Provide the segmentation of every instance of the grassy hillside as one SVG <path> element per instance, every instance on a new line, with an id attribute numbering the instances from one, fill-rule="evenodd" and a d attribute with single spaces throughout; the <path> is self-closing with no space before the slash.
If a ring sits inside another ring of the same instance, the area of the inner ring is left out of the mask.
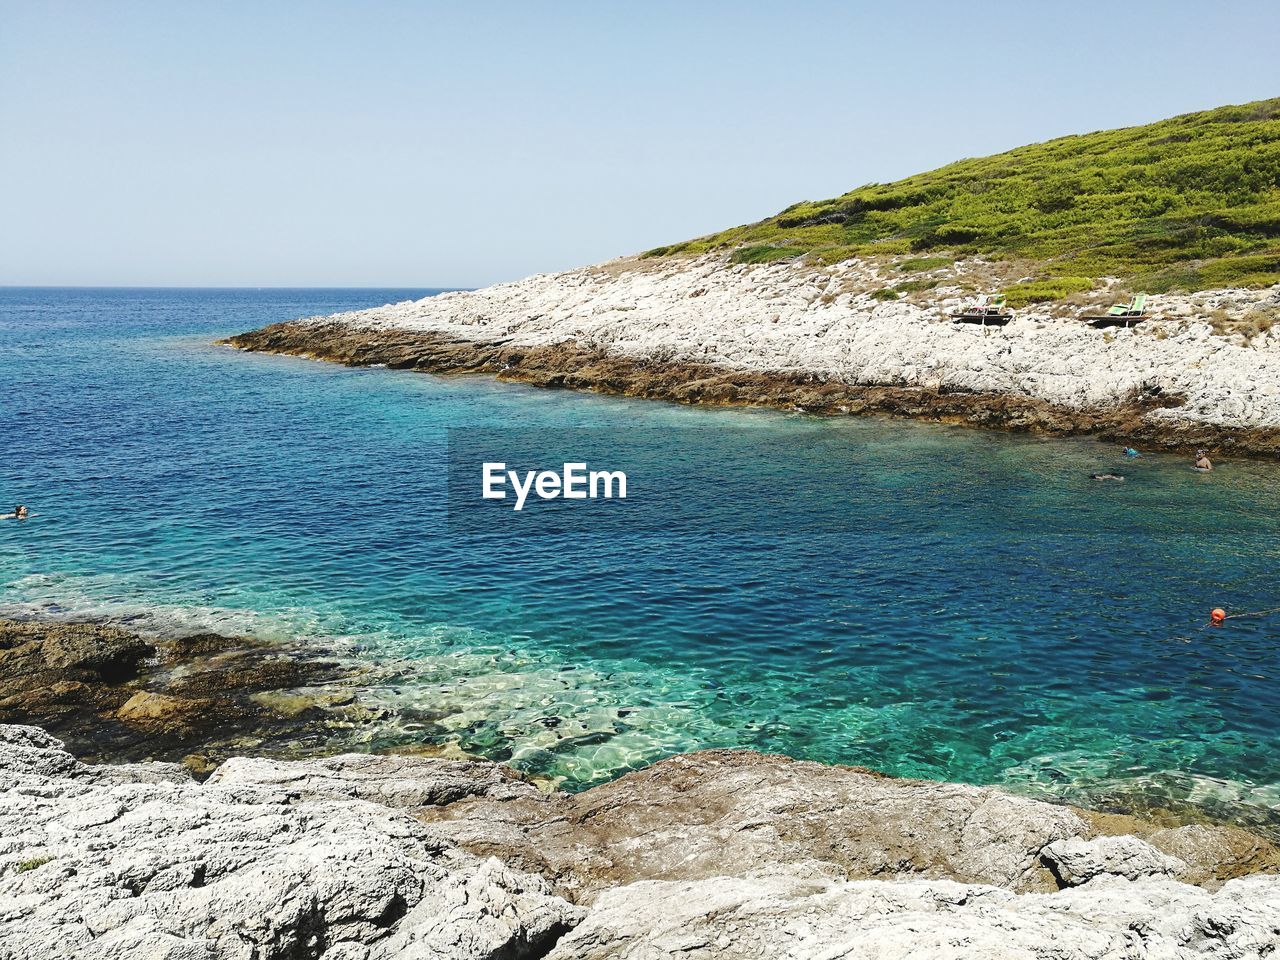
<path id="1" fill-rule="evenodd" d="M 764 221 L 648 252 L 653 256 L 731 249 L 737 262 L 762 262 L 805 255 L 823 263 L 869 254 L 910 255 L 920 269 L 972 254 L 1033 260 L 1045 292 L 1059 296 L 1091 287 L 1093 278 L 1111 275 L 1132 278 L 1133 284 L 1152 292 L 1234 285 L 1268 285 L 1280 281 L 1280 102 L 1280 98 L 1181 116 L 1149 125 L 1061 138 L 985 158 L 964 160 L 890 184 L 871 184 L 830 200 L 801 202 Z"/>

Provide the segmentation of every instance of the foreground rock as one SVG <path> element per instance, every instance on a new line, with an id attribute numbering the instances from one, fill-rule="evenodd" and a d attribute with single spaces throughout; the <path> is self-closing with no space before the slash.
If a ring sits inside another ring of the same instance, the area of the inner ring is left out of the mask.
<path id="1" fill-rule="evenodd" d="M 674 757 L 579 794 L 545 793 L 505 768 L 482 761 L 458 762 L 350 755 L 294 764 L 236 758 L 217 773 L 221 783 L 268 783 L 305 795 L 356 796 L 412 811 L 464 848 L 548 878 L 562 895 L 584 904 L 603 889 L 640 880 L 699 880 L 785 865 L 819 876 L 847 879 L 917 876 L 993 885 L 1020 891 L 1049 891 L 1099 876 L 1176 876 L 1183 881 L 1212 886 L 1226 879 L 1265 871 L 1280 873 L 1280 848 L 1235 827 L 1194 825 L 1161 828 L 1132 817 L 1105 815 L 1013 796 L 991 788 L 892 778 L 861 770 L 744 751 L 717 750 Z"/>
<path id="2" fill-rule="evenodd" d="M 1280 290 L 1231 290 L 1151 298 L 1152 318 L 1135 330 L 1096 331 L 1070 314 L 1100 309 L 1112 295 L 1102 290 L 1095 305 L 1027 307 L 1009 327 L 993 329 L 949 322 L 965 287 L 990 282 L 988 264 L 960 263 L 937 273 L 923 292 L 887 304 L 876 298 L 887 282 L 903 280 L 891 263 L 852 262 L 818 269 L 801 264 L 732 265 L 714 256 L 692 261 L 622 261 L 370 310 L 280 324 L 230 338 L 238 348 L 432 372 L 481 372 L 528 383 L 695 403 L 765 405 L 832 414 L 893 413 L 941 422 L 1061 434 L 1090 433 L 1152 448 L 1187 449 L 1204 445 L 1225 452 L 1280 456 L 1280 331 Z"/>
<path id="3" fill-rule="evenodd" d="M 344 960 L 541 957 L 583 912 L 551 894 L 544 881 L 462 852 L 406 814 L 359 799 L 301 797 L 241 779 L 234 785 L 196 784 L 177 766 L 85 767 L 63 753 L 58 742 L 33 728 L 0 726 L 0 956 L 6 960 L 73 958 L 213 958 L 273 960 L 326 957 Z"/>
<path id="4" fill-rule="evenodd" d="M 1219 883 L 1209 859 L 1178 858 L 1157 848 L 1161 835 L 1104 837 L 1083 813 L 972 787 L 893 780 L 858 771 L 733 750 L 678 757 L 576 797 L 543 793 L 509 769 L 487 762 L 362 754 L 301 761 L 232 758 L 201 786 L 174 764 L 84 767 L 36 728 L 0 726 L 0 958 L 250 958 L 260 960 L 491 957 L 605 958 L 1032 957 L 1052 958 L 1262 956 L 1280 947 L 1280 877 L 1256 875 Z M 1201 857 L 1241 847 L 1247 834 L 1201 827 Z M 1277 869 L 1276 848 L 1256 839 L 1254 866 Z"/>
<path id="5" fill-rule="evenodd" d="M 381 715 L 378 710 L 360 705 L 346 685 L 359 675 L 355 667 L 314 648 L 288 650 L 250 639 L 208 634 L 156 640 L 101 623 L 68 623 L 0 620 L 0 722 L 35 723 L 65 739 L 79 756 L 117 760 L 189 758 L 190 765 L 202 771 L 233 752 L 279 748 L 297 752 L 310 743 L 315 749 L 341 741 L 343 731 L 374 723 Z"/>
<path id="6" fill-rule="evenodd" d="M 1049 895 L 1017 895 L 992 886 L 964 885 L 949 881 L 844 881 L 804 877 L 786 873 L 747 879 L 638 883 L 600 895 L 587 919 L 550 952 L 547 960 L 646 960 L 677 957 L 686 960 L 837 960 L 887 960 L 891 958 L 981 958 L 985 960 L 1101 960 L 1105 958 L 1262 958 L 1280 948 L 1280 878 L 1254 877 L 1232 881 L 1216 893 L 1170 881 L 1111 881 Z"/>

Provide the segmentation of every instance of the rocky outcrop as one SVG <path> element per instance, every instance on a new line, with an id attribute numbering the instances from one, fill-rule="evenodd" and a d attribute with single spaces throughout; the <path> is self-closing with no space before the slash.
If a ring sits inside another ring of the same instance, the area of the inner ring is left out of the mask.
<path id="1" fill-rule="evenodd" d="M 745 864 L 801 864 L 810 873 L 849 879 L 918 876 L 996 885 L 1019 891 L 1053 890 L 1064 884 L 1055 870 L 1069 857 L 1071 843 L 1090 839 L 1103 850 L 1117 842 L 1149 850 L 1152 865 L 1179 856 L 1183 881 L 1213 885 L 1231 877 L 1264 871 L 1280 873 L 1280 848 L 1235 827 L 1194 825 L 1158 829 L 1136 818 L 1095 813 L 1013 796 L 992 788 L 885 777 L 874 772 L 746 751 L 719 750 L 674 757 L 579 794 L 549 794 L 508 786 L 509 794 L 479 794 L 418 812 L 463 846 L 547 876 L 564 895 L 580 900 L 608 886 L 641 879 L 692 880 L 743 872 Z M 1054 849 L 1064 851 L 1058 862 L 1045 855 Z"/>
<path id="2" fill-rule="evenodd" d="M 190 758 L 191 766 L 201 770 L 236 751 L 273 749 L 319 739 L 331 749 L 343 731 L 376 721 L 382 715 L 374 708 L 362 707 L 342 684 L 356 678 L 357 668 L 316 648 L 285 649 L 250 639 L 207 634 L 176 638 L 148 638 L 106 624 L 0 620 L 0 722 L 34 723 L 65 738 L 78 755 L 118 760 Z"/>
<path id="3" fill-rule="evenodd" d="M 690 403 L 763 405 L 828 414 L 891 413 L 942 422 L 1062 435 L 1086 433 L 1147 447 L 1183 450 L 1203 445 L 1224 452 L 1280 457 L 1280 337 L 1266 328 L 1280 312 L 1280 291 L 1236 291 L 1151 298 L 1153 318 L 1136 330 L 1098 331 L 1050 305 L 1027 308 L 1007 327 L 992 329 L 949 322 L 973 264 L 957 264 L 934 284 L 902 301 L 882 302 L 873 294 L 894 276 L 893 265 L 856 261 L 818 269 L 801 264 L 733 265 L 710 256 L 694 261 L 625 261 L 369 310 L 280 324 L 230 338 L 241 349 L 301 355 L 355 365 L 376 365 L 438 373 L 481 372 L 535 385 L 589 390 Z M 1214 334 L 1213 316 L 1260 316 L 1253 339 Z"/>
<path id="4" fill-rule="evenodd" d="M 198 784 L 172 764 L 90 768 L 74 761 L 56 740 L 32 728 L 0 726 L 0 959 L 17 960 L 177 958 L 279 960 L 347 960 L 542 957 L 583 912 L 551 894 L 544 880 L 466 854 L 405 813 L 359 799 L 299 795 L 241 777 L 233 784 Z"/>
<path id="5" fill-rule="evenodd" d="M 1074 409 L 1033 397 L 942 388 L 857 384 L 827 374 L 744 370 L 710 364 L 673 360 L 664 362 L 611 355 L 599 349 L 567 343 L 550 346 L 529 346 L 453 340 L 430 332 L 394 334 L 335 325 L 282 323 L 231 338 L 231 343 L 242 349 L 304 356 L 356 366 L 379 366 L 442 374 L 488 373 L 502 380 L 550 388 L 585 390 L 649 399 L 718 406 L 752 405 L 827 415 L 889 414 L 940 423 L 1064 436 L 1089 433 L 1104 439 L 1175 451 L 1212 447 L 1216 451 L 1262 456 L 1280 456 L 1280 429 L 1227 429 L 1211 424 L 1150 419 L 1147 414 L 1178 404 L 1183 398 L 1140 389 L 1109 406 Z"/>
<path id="6" fill-rule="evenodd" d="M 585 903 L 602 890 L 639 880 L 694 880 L 734 874 L 764 864 L 802 868 L 813 875 L 852 879 L 917 876 L 995 885 L 1019 891 L 1050 891 L 1101 876 L 1175 876 L 1182 881 L 1213 887 L 1231 878 L 1265 872 L 1280 874 L 1280 847 L 1231 825 L 1159 827 L 1134 817 L 1094 812 L 1012 796 L 992 788 L 887 777 L 870 771 L 741 750 L 714 750 L 673 757 L 578 794 L 546 790 L 508 768 L 486 761 L 350 754 L 290 764 L 259 758 L 232 758 L 213 775 L 219 785 L 268 784 L 293 795 L 359 798 L 411 812 L 465 849 L 546 877 L 564 897 Z"/>
<path id="7" fill-rule="evenodd" d="M 1191 870 L 1185 862 L 1162 853 L 1150 844 L 1134 836 L 1104 837 L 1091 840 L 1076 838 L 1054 842 L 1042 849 L 1040 856 L 1062 886 L 1076 886 L 1102 876 L 1118 876 L 1130 880 L 1151 876 L 1187 876 Z"/>
<path id="8" fill-rule="evenodd" d="M 361 755 L 299 761 L 234 758 L 199 785 L 175 764 L 86 767 L 33 727 L 0 727 L 0 958 L 218 958 L 359 960 L 469 957 L 632 958 L 1040 957 L 1049 958 L 1264 956 L 1280 947 L 1280 877 L 1259 875 L 1217 883 L 1197 858 L 1180 862 L 1140 838 L 1098 835 L 1084 813 L 979 788 L 896 780 L 861 771 L 733 750 L 677 757 L 577 796 L 544 792 L 505 767 L 480 761 Z"/>
<path id="9" fill-rule="evenodd" d="M 544 790 L 507 768 L 487 762 L 346 754 L 292 765 L 264 759 L 233 758 L 215 773 L 219 784 L 266 783 L 303 795 L 357 797 L 412 812 L 465 849 L 546 877 L 566 897 L 583 903 L 604 889 L 639 880 L 693 880 L 740 873 L 749 865 L 784 864 L 840 879 L 919 876 L 995 885 L 1019 891 L 1048 891 L 1100 876 L 1171 876 L 1205 886 L 1260 872 L 1280 873 L 1280 850 L 1269 841 L 1228 825 L 1159 827 L 1134 817 L 1098 813 L 1012 796 L 992 788 L 886 777 L 869 771 L 741 750 L 714 750 L 674 757 L 578 794 Z"/>
<path id="10" fill-rule="evenodd" d="M 917 960 L 974 958 L 984 960 L 1099 960 L 1115 958 L 1258 958 L 1270 956 L 1280 947 L 1280 879 L 1257 876 L 1233 881 L 1215 893 L 1168 880 L 1102 882 L 1053 894 L 1015 894 L 999 888 L 942 881 L 844 881 L 782 873 L 754 878 L 719 878 L 688 882 L 643 882 L 602 893 L 582 924 L 560 941 L 547 960 L 801 960 Z"/>

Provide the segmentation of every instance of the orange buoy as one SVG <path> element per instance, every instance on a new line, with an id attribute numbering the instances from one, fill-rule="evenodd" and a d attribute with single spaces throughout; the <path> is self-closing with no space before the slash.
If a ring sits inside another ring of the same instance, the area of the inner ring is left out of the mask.
<path id="1" fill-rule="evenodd" d="M 1225 610 L 1221 608 L 1216 608 L 1211 611 L 1211 622 L 1216 625 L 1221 625 L 1227 617 Z"/>

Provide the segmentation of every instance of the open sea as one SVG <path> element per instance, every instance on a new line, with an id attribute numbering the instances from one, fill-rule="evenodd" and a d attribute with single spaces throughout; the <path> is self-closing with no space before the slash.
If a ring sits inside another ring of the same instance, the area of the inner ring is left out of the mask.
<path id="1" fill-rule="evenodd" d="M 1183 458 L 1149 455 L 1127 462 L 1115 447 L 1088 440 L 1048 440 L 875 418 L 839 420 L 768 411 L 688 408 L 659 403 L 235 352 L 212 341 L 269 322 L 426 296 L 427 290 L 193 290 L 0 288 L 0 507 L 25 501 L 38 516 L 25 523 L 0 522 L 0 615 L 112 619 L 146 631 L 214 630 L 337 644 L 389 671 L 367 694 L 397 708 L 377 743 L 446 742 L 582 788 L 674 753 L 707 747 L 745 747 L 911 776 L 1001 785 L 1018 792 L 1120 809 L 1166 808 L 1278 830 L 1280 812 L 1280 613 L 1203 628 L 1212 607 L 1247 613 L 1280 606 L 1280 466 L 1230 461 L 1201 476 Z M 479 463 L 487 459 L 557 470 L 565 459 L 628 473 L 628 499 L 530 503 L 522 512 L 480 496 Z M 1124 484 L 1089 480 L 1106 469 L 1127 475 Z"/>

